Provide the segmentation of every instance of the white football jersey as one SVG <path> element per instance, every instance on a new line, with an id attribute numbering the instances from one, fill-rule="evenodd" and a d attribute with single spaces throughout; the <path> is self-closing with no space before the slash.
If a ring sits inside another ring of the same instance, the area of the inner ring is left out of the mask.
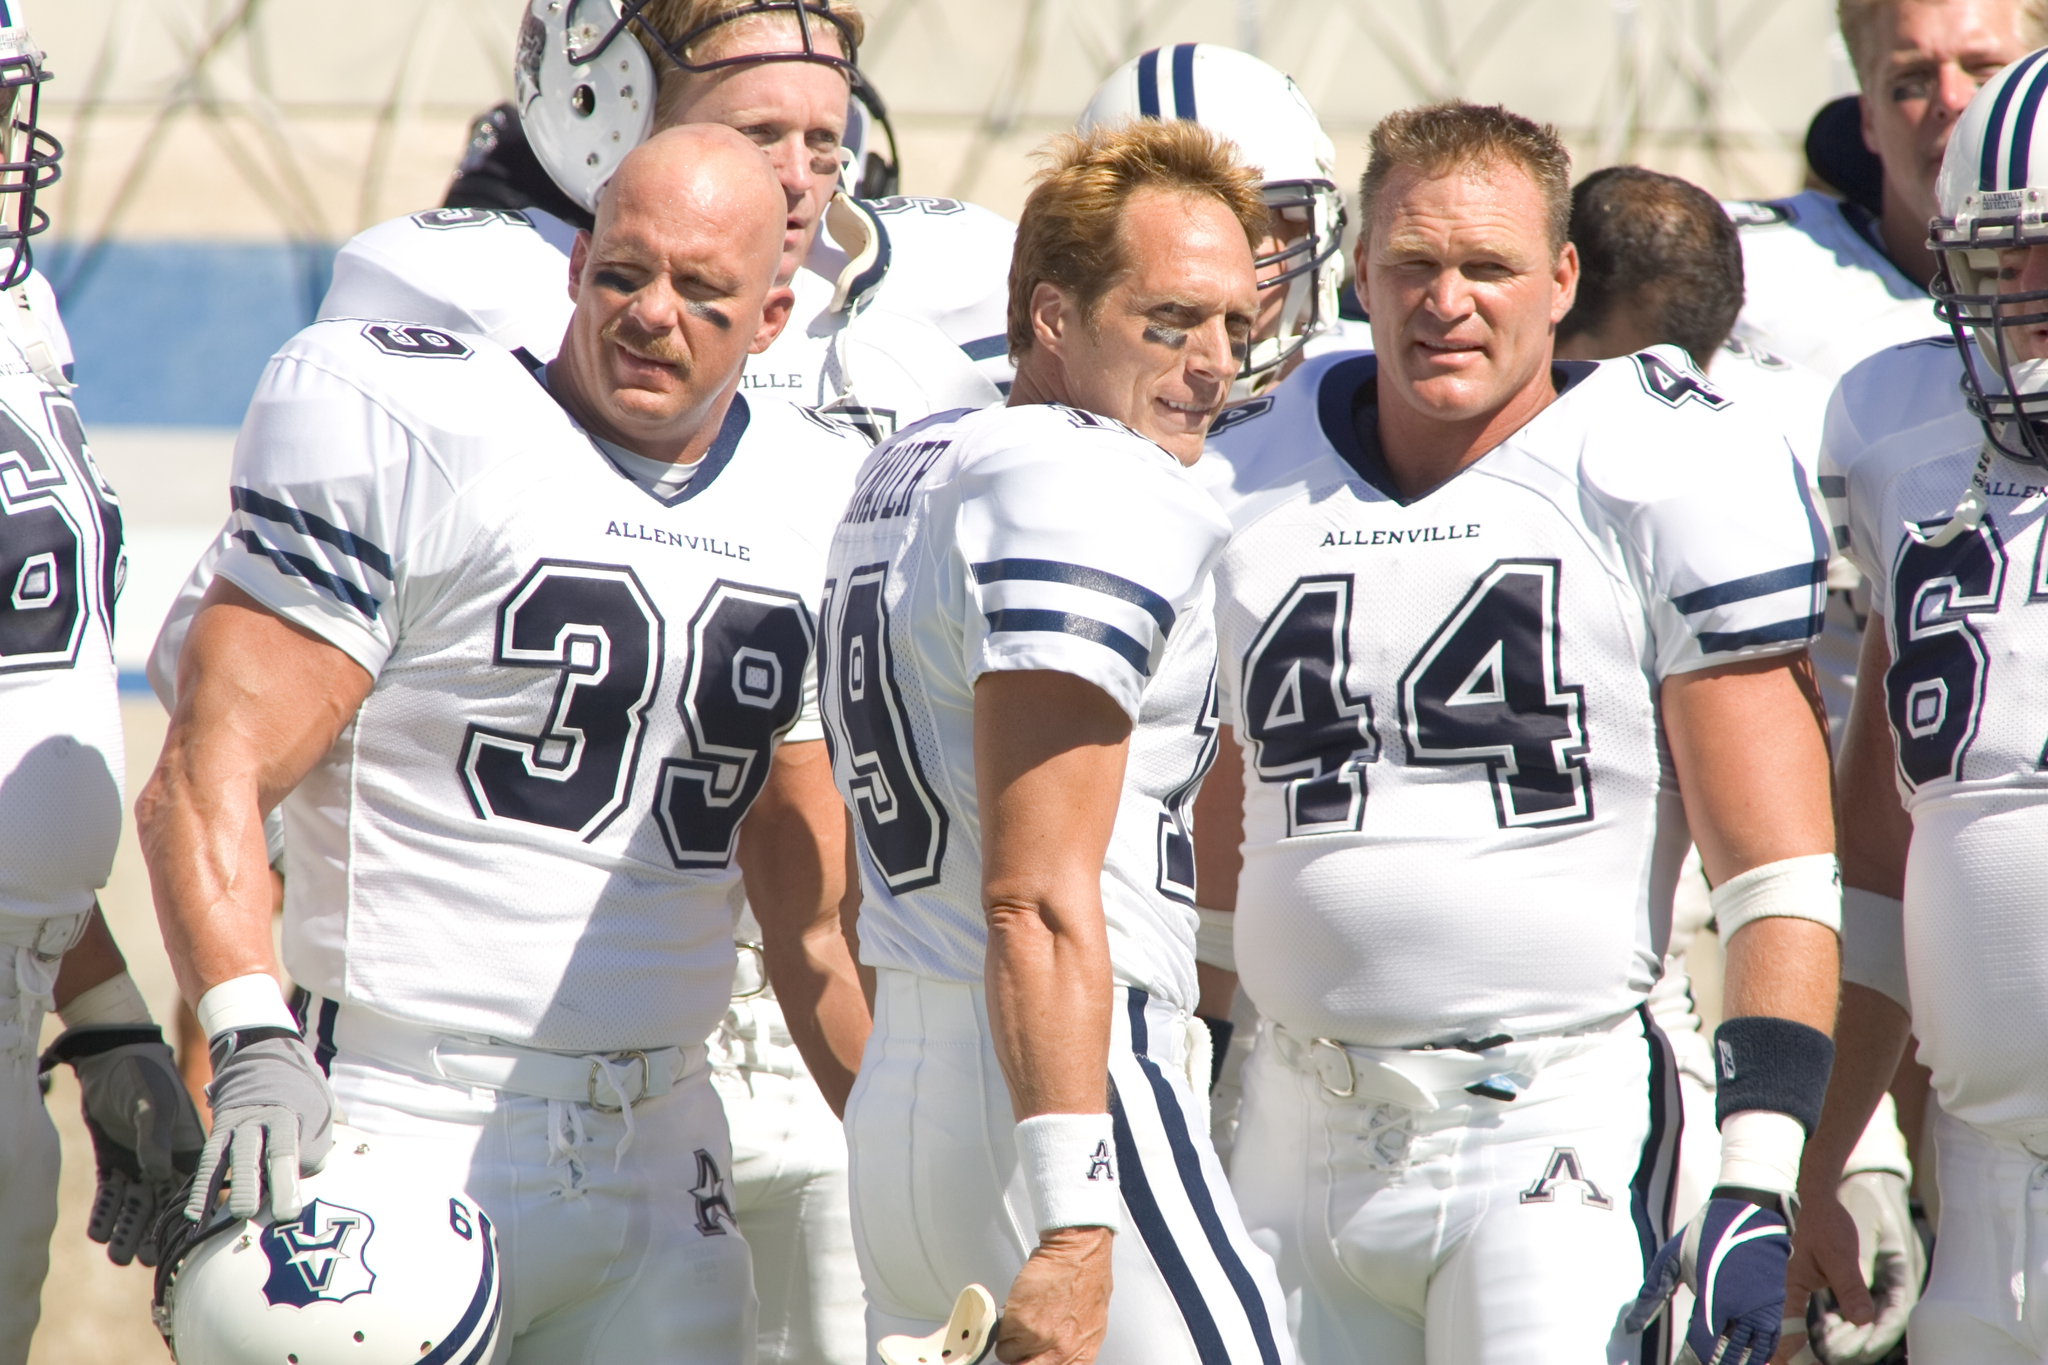
<path id="1" fill-rule="evenodd" d="M 988 210 L 956 200 L 912 197 L 862 201 L 835 197 L 805 261 L 791 282 L 797 301 L 789 323 L 767 351 L 748 358 L 742 392 L 833 409 L 877 440 L 937 410 L 996 401 L 1011 377 L 1005 338 L 1013 224 Z M 575 229 L 539 210 L 436 209 L 396 219 L 361 232 L 341 250 L 319 317 L 393 319 L 484 336 L 543 361 L 554 358 L 574 307 L 567 296 L 568 260 Z"/>
<path id="2" fill-rule="evenodd" d="M 1526 426 L 1443 485 L 1416 499 L 1399 498 L 1371 440 L 1376 359 L 1368 354 L 1313 360 L 1271 396 L 1227 413 L 1199 469 L 1231 519 L 1234 536 L 1216 568 L 1220 705 L 1244 752 L 1246 803 L 1236 942 L 1241 982 L 1261 1012 L 1304 1034 L 1382 1048 L 1544 1035 L 1595 1024 L 1640 1004 L 1661 969 L 1675 875 L 1690 837 L 1658 725 L 1659 685 L 1674 674 L 1803 648 L 1819 626 L 1826 554 L 1825 529 L 1785 440 L 1718 393 L 1678 348 L 1661 347 L 1617 361 L 1557 365 L 1558 398 Z"/>
<path id="3" fill-rule="evenodd" d="M 1905 885 L 1905 951 L 1915 1033 L 1944 1111 L 1973 1124 L 2031 1139 L 2048 1133 L 2048 1077 L 2039 1060 L 2048 1044 L 2048 934 L 2040 913 L 2048 898 L 2048 772 L 2043 769 L 2048 710 L 2048 472 L 1995 455 L 1986 480 L 1989 509 L 1980 526 L 1939 548 L 1919 542 L 1905 528 L 1940 526 L 1966 489 L 1984 443 L 1982 428 L 1963 405 L 1959 352 L 1946 338 L 1881 351 L 1845 376 L 1829 410 L 1823 477 L 1840 538 L 1872 584 L 1871 612 L 1883 623 L 1894 662 L 1882 682 L 1895 748 L 1895 778 L 1914 827 Z"/>
<path id="4" fill-rule="evenodd" d="M 77 410 L 65 393 L 33 370 L 11 327 L 0 332 L 0 915 L 38 918 L 87 911 L 110 871 L 123 820 L 125 761 L 112 642 L 116 602 L 126 573 L 120 502 L 92 457 Z M 46 284 L 32 275 L 28 298 L 61 367 L 70 354 Z"/>
<path id="5" fill-rule="evenodd" d="M 864 900 L 859 935 L 863 961 L 947 981 L 981 983 L 986 945 L 973 741 L 975 680 L 990 670 L 1059 670 L 1105 690 L 1134 723 L 1122 797 L 1100 883 L 1115 980 L 1188 1010 L 1196 1003 L 1190 804 L 1215 751 L 1210 566 L 1228 531 L 1221 516 L 1177 459 L 1115 421 L 1056 404 L 945 413 L 899 435 L 868 458 L 832 545 L 821 657 L 821 694 L 838 787 L 857 820 Z"/>
<path id="6" fill-rule="evenodd" d="M 1723 206 L 1741 231 L 1746 301 L 1733 331 L 1738 338 L 1796 362 L 1833 381 L 1861 359 L 1884 347 L 1949 330 L 1935 316 L 1928 291 L 1906 278 L 1888 258 L 1879 239 L 1876 220 L 1858 205 L 1810 190 L 1780 201 L 1732 201 Z"/>
<path id="7" fill-rule="evenodd" d="M 367 699 L 330 752 L 287 799 L 285 965 L 306 988 L 407 1022 L 561 1051 L 605 1051 L 693 1042 L 706 1036 L 726 1008 L 733 971 L 731 890 L 738 823 L 766 779 L 774 745 L 800 712 L 829 535 L 865 447 L 858 434 L 787 404 L 734 402 L 717 440 L 681 491 L 660 497 L 632 478 L 577 426 L 520 358 L 485 340 L 411 325 L 339 320 L 315 324 L 285 346 L 266 369 L 237 442 L 231 485 L 233 545 L 216 570 L 274 611 L 342 649 L 376 679 Z"/>

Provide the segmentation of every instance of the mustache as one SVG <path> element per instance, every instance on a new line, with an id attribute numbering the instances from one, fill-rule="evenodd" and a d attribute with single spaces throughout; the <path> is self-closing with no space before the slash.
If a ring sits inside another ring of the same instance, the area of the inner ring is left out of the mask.
<path id="1" fill-rule="evenodd" d="M 686 377 L 691 363 L 689 353 L 670 332 L 648 332 L 636 326 L 622 315 L 604 324 L 599 333 L 600 341 L 609 344 L 618 344 L 658 362 L 677 367 Z"/>

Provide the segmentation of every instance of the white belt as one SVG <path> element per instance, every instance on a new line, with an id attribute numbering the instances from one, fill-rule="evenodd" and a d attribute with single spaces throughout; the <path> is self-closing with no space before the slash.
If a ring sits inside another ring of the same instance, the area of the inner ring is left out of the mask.
<path id="1" fill-rule="evenodd" d="M 1543 1050 L 1571 1051 L 1580 1039 L 1590 1046 L 1628 1017 L 1626 1013 L 1572 1034 L 1533 1040 L 1502 1041 L 1502 1046 L 1483 1050 L 1369 1048 L 1345 1044 L 1329 1038 L 1307 1036 L 1268 1019 L 1265 1023 L 1280 1061 L 1294 1070 L 1317 1079 L 1328 1099 L 1361 1103 L 1390 1103 L 1428 1114 L 1443 1106 L 1440 1097 L 1462 1091 L 1497 1101 L 1512 1101 L 1532 1083 L 1541 1064 L 1557 1058 L 1533 1056 L 1528 1043 L 1551 1045 Z"/>
<path id="2" fill-rule="evenodd" d="M 337 1011 L 333 1032 L 334 1048 L 422 1077 L 527 1096 L 583 1104 L 602 1112 L 614 1112 L 670 1092 L 678 1083 L 707 1066 L 704 1045 L 572 1055 L 455 1035 L 396 1021 L 345 1004 Z M 317 1016 L 317 996 L 308 1017 Z"/>
<path id="3" fill-rule="evenodd" d="M 0 913 L 0 947 L 24 948 L 46 957 L 60 957 L 73 946 L 81 935 L 90 912 L 83 911 L 69 914 L 34 918 Z"/>

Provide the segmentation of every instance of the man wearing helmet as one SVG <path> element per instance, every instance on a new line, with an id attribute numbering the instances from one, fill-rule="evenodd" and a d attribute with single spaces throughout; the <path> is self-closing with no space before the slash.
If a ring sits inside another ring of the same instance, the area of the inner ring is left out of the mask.
<path id="1" fill-rule="evenodd" d="M 41 83 L 50 77 L 18 0 L 0 0 L 0 425 L 6 432 L 0 459 L 0 1154 L 0 1363 L 19 1365 L 28 1357 L 58 1214 L 59 1139 L 38 1086 L 38 1075 L 65 1061 L 76 1071 L 99 1174 L 86 1232 L 118 1264 L 157 1261 L 156 1219 L 192 1172 L 204 1134 L 172 1060 L 99 910 L 95 892 L 107 882 L 120 832 L 125 759 L 112 644 L 116 602 L 127 571 L 120 501 L 97 467 L 73 402 L 72 357 L 51 289 L 32 266 L 29 238 L 48 225 L 37 194 L 56 179 L 62 148 L 38 123 Z M 67 1028 L 38 1065 L 37 1049 L 46 1012 L 54 1009 Z"/>
<path id="2" fill-rule="evenodd" d="M 686 124 L 628 153 L 573 253 L 575 307 L 555 362 L 419 323 L 319 322 L 286 345 L 264 374 L 236 449 L 231 545 L 186 632 L 167 747 L 136 809 L 167 944 L 213 1050 L 215 1127 L 186 1215 L 199 1219 L 231 1164 L 233 1214 L 298 1214 L 297 1175 L 320 1166 L 340 1104 L 355 1127 L 407 1142 L 421 1168 L 475 1198 L 496 1225 L 505 1260 L 508 1358 L 737 1361 L 755 1356 L 752 1269 L 734 1222 L 726 1128 L 701 1042 L 726 1006 L 734 967 L 730 917 L 745 878 L 779 961 L 802 960 L 814 921 L 836 928 L 844 817 L 829 788 L 807 679 L 825 537 L 865 443 L 842 425 L 738 392 L 744 357 L 766 348 L 788 315 L 790 291 L 775 285 L 787 204 L 768 163 L 733 129 Z M 285 963 L 305 994 L 295 1022 L 273 982 L 261 812 L 281 803 L 286 821 Z M 865 1012 L 850 976 L 842 994 L 820 993 L 800 1020 L 843 1057 L 864 1033 Z M 805 801 L 808 776 L 823 776 L 826 802 Z"/>
<path id="3" fill-rule="evenodd" d="M 2032 116 L 2048 93 L 2048 48 L 2010 65 L 1969 99 L 1947 144 L 1928 244 L 1940 263 L 1932 287 L 1951 334 L 1883 350 L 1847 373 L 1830 405 L 1821 474 L 1839 539 L 1873 585 L 1859 688 L 1839 762 L 1845 935 L 1838 1067 L 1801 1173 L 1802 1217 L 1788 1280 L 1788 1310 L 1825 1286 L 1853 1320 L 1870 1316 L 1848 1217 L 1834 1197 L 1833 1177 L 1912 1033 L 1941 1105 L 1934 1133 L 1941 1203 L 1932 1275 L 1907 1330 L 1915 1365 L 2039 1361 L 2048 1347 L 2048 1250 L 2039 1195 L 2048 1145 L 2048 1024 L 2040 847 L 2048 826 L 2048 788 L 2042 776 L 2043 528 L 2047 456 L 2041 374 L 2048 366 L 2048 234 L 2034 200 L 2048 193 L 2048 128 Z"/>
<path id="4" fill-rule="evenodd" d="M 1195 818 L 1206 904 L 1235 912 L 1237 968 L 1265 1022 L 1247 1070 L 1231 1182 L 1255 1236 L 1272 1239 L 1308 1361 L 1655 1360 L 1664 1300 L 1681 1275 L 1703 1291 L 1685 1334 L 1697 1357 L 1761 1365 L 1778 1334 L 1790 1196 L 1806 1124 L 1828 1067 L 1837 917 L 1824 736 L 1802 684 L 1827 547 L 1785 441 L 1728 402 L 1671 346 L 1599 365 L 1553 360 L 1552 333 L 1575 296 L 1568 157 L 1554 132 L 1504 110 L 1452 103 L 1394 113 L 1374 129 L 1355 262 L 1373 324 L 1374 354 L 1314 358 L 1210 442 L 1214 490 L 1234 528 L 1216 569 L 1220 751 Z M 1649 1011 L 1688 821 L 1711 876 L 1728 951 L 1719 1180 L 1688 1236 L 1668 1228 L 1678 1100 L 1671 1053 Z"/>

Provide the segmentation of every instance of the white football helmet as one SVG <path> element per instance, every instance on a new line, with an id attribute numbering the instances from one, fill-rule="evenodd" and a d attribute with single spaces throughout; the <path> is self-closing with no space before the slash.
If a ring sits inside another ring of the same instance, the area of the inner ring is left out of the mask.
<path id="1" fill-rule="evenodd" d="M 600 191 L 626 155 L 651 133 L 657 93 L 653 65 L 642 46 L 624 31 L 618 0 L 529 0 L 518 36 L 514 71 L 515 101 L 527 140 L 543 168 L 569 197 L 594 213 Z"/>
<path id="2" fill-rule="evenodd" d="M 1343 268 L 1340 252 L 1346 214 L 1335 180 L 1335 149 L 1305 98 L 1289 77 L 1250 54 L 1213 44 L 1184 43 L 1148 51 L 1118 69 L 1099 88 L 1077 122 L 1081 132 L 1139 117 L 1189 119 L 1236 143 L 1245 163 L 1261 168 L 1266 199 L 1279 237 L 1305 224 L 1306 231 L 1259 261 L 1261 292 L 1284 288 L 1286 293 L 1277 333 L 1254 342 L 1233 397 L 1247 397 L 1274 382 L 1286 361 L 1336 320 Z"/>
<path id="3" fill-rule="evenodd" d="M 306 1204 L 297 1218 L 282 1222 L 234 1219 L 219 1205 L 206 1223 L 196 1226 L 183 1219 L 181 1201 L 167 1214 L 167 1236 L 181 1234 L 181 1242 L 167 1242 L 156 1277 L 155 1320 L 180 1365 L 361 1365 L 368 1361 L 403 1361 L 411 1365 L 472 1365 L 490 1358 L 500 1327 L 501 1275 L 492 1222 L 468 1196 L 421 1178 L 401 1139 L 374 1138 L 337 1126 L 335 1146 L 323 1170 L 300 1181 Z"/>
<path id="4" fill-rule="evenodd" d="M 43 65 L 45 55 L 29 33 L 22 0 L 0 0 L 0 257 L 6 264 L 0 271 L 0 289 L 10 289 L 26 280 L 32 265 L 29 237 L 48 228 L 48 214 L 35 203 L 37 192 L 57 181 L 63 148 L 56 138 L 38 126 L 40 84 L 52 75 Z"/>
<path id="5" fill-rule="evenodd" d="M 2007 331 L 2048 324 L 2048 291 L 2001 293 L 1997 289 L 1998 251 L 2018 247 L 2048 246 L 2048 118 L 2037 118 L 2048 89 L 2048 47 L 2014 62 L 1985 84 L 1962 112 L 1948 142 L 1937 186 L 1937 216 L 1930 225 L 1929 247 L 1938 253 L 1940 266 L 1930 287 L 1940 316 L 1950 324 L 1964 361 L 1966 398 L 1992 446 L 2015 460 L 2048 467 L 2048 359 L 2020 359 L 2013 354 Z"/>

